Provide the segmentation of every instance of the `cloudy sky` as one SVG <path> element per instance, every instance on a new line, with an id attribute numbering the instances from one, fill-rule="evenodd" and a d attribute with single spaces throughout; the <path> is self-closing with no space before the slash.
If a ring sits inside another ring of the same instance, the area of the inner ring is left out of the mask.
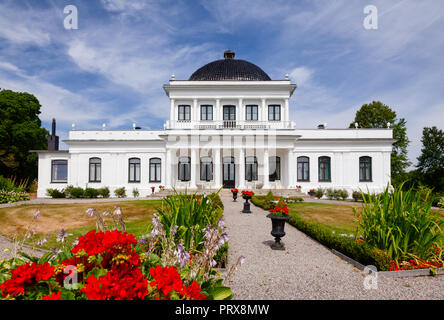
<path id="1" fill-rule="evenodd" d="M 407 121 L 410 159 L 415 163 L 421 147 L 420 139 L 424 125 L 444 128 L 444 2 L 440 0 L 417 1 L 413 0 L 396 1 L 372 0 L 341 1 L 243 0 L 83 0 L 0 0 L 0 88 L 33 93 L 41 101 L 43 125 L 49 129 L 52 116 L 57 119 L 59 136 L 64 140 L 73 122 L 80 129 L 98 129 L 104 122 L 111 129 L 131 129 L 133 121 L 145 129 L 161 129 L 169 114 L 169 102 L 162 88 L 174 72 L 176 79 L 187 79 L 199 67 L 211 61 L 222 58 L 225 49 L 235 50 L 236 57 L 256 63 L 275 80 L 284 79 L 286 72 L 298 86 L 290 102 L 292 118 L 299 128 L 312 128 L 326 122 L 329 128 L 345 128 L 353 121 L 356 110 L 363 104 L 377 99 L 388 105 Z M 378 29 L 368 30 L 364 28 L 364 7 L 370 4 L 378 8 Z M 64 29 L 64 8 L 68 4 L 78 8 L 78 30 Z"/>

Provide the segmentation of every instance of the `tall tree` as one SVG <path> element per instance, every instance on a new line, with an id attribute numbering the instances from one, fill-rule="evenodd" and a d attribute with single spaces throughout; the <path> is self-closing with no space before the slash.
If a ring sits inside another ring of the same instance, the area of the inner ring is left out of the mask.
<path id="1" fill-rule="evenodd" d="M 37 177 L 37 155 L 29 152 L 29 150 L 43 150 L 47 148 L 47 135 L 50 133 L 45 129 L 41 127 L 41 122 L 38 116 L 40 113 L 41 106 L 37 98 L 33 94 L 16 92 L 9 90 L 0 90 L 0 175 L 8 177 L 14 176 L 19 179 L 24 179 L 29 178 L 30 181 Z"/>
<path id="2" fill-rule="evenodd" d="M 421 179 L 423 183 L 430 187 L 435 188 L 435 191 L 444 192 L 444 132 L 435 126 L 431 127 L 426 127 L 423 129 L 421 154 L 418 158 L 418 162 L 417 166 L 418 170 L 421 174 Z"/>
<path id="3" fill-rule="evenodd" d="M 357 112 L 354 120 L 349 127 L 354 128 L 356 122 L 362 128 L 388 128 L 388 122 L 393 130 L 393 139 L 397 140 L 393 144 L 391 158 L 391 175 L 393 185 L 398 185 L 405 177 L 405 170 L 410 164 L 407 155 L 407 147 L 410 142 L 408 139 L 406 132 L 406 122 L 404 118 L 397 119 L 396 112 L 386 105 L 379 101 L 373 101 L 372 103 L 363 105 Z"/>

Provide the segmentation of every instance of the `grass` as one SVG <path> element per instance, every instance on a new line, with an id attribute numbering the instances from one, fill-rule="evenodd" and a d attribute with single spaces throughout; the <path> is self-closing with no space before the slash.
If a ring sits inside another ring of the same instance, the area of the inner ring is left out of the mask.
<path id="1" fill-rule="evenodd" d="M 41 248 L 46 249 L 56 246 L 60 246 L 60 242 L 56 242 L 57 235 L 61 228 L 73 235 L 66 239 L 69 244 L 79 236 L 96 227 L 96 219 L 87 215 L 85 212 L 88 208 L 94 207 L 100 212 L 109 211 L 113 211 L 116 205 L 120 206 L 128 232 L 138 236 L 146 234 L 151 223 L 152 215 L 161 204 L 161 200 L 135 200 L 131 201 L 100 203 L 76 204 L 25 205 L 0 209 L 0 234 L 6 237 L 22 240 L 26 234 L 27 230 L 34 229 L 36 234 L 24 243 L 33 245 L 44 236 L 48 240 Z M 37 209 L 40 209 L 40 216 L 38 220 L 34 220 L 34 214 Z M 111 223 L 111 218 L 108 218 L 107 222 Z"/>
<path id="2" fill-rule="evenodd" d="M 356 218 L 353 214 L 353 206 L 358 209 L 362 206 L 358 204 L 355 206 L 336 204 L 319 203 L 301 202 L 293 203 L 287 204 L 291 214 L 295 214 L 308 221 L 316 222 L 322 224 L 336 233 L 355 234 L 357 226 Z"/>

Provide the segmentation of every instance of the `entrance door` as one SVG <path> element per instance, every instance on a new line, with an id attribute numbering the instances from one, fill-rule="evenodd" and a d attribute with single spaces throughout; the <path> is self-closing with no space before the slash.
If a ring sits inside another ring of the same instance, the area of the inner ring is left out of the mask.
<path id="1" fill-rule="evenodd" d="M 223 182 L 224 188 L 234 188 L 235 186 L 235 166 L 234 157 L 224 157 L 223 160 Z"/>
<path id="2" fill-rule="evenodd" d="M 235 128 L 236 126 L 236 110 L 234 105 L 227 105 L 223 106 L 223 112 L 224 128 Z"/>

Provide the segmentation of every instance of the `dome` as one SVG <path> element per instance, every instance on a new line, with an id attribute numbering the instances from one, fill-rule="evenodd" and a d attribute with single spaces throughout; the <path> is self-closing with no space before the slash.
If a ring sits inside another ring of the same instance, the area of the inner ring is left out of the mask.
<path id="1" fill-rule="evenodd" d="M 224 52 L 224 59 L 211 62 L 205 65 L 194 72 L 189 79 L 191 81 L 211 81 L 230 80 L 253 81 L 271 81 L 270 77 L 259 67 L 247 61 L 238 59 L 234 59 L 235 53 L 232 51 L 228 50 Z"/>

